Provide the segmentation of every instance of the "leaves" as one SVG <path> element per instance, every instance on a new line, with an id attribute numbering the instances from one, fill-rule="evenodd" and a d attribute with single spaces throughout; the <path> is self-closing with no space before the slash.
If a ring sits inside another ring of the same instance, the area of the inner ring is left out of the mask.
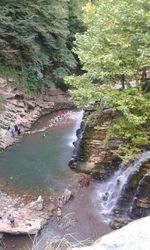
<path id="1" fill-rule="evenodd" d="M 0 63 L 1 63 L 13 68 L 18 69 L 22 72 L 24 68 L 32 70 L 32 76 L 28 85 L 31 90 L 33 86 L 39 88 L 41 84 L 41 80 L 38 84 L 38 74 L 48 75 L 46 76 L 51 81 L 56 82 L 58 77 L 62 76 L 61 80 L 63 80 L 64 74 L 55 75 L 61 67 L 66 76 L 72 69 L 75 69 L 77 62 L 71 49 L 75 33 L 75 30 L 80 31 L 80 26 L 84 25 L 79 21 L 76 7 L 82 6 L 77 1 L 76 3 L 72 0 L 60 0 L 56 1 L 52 0 L 31 0 L 33 1 L 25 0 L 21 1 L 13 0 L 5 1 L 1 1 L 0 6 Z M 33 76 L 34 74 L 35 81 L 33 81 Z"/>
<path id="2" fill-rule="evenodd" d="M 125 159 L 128 154 L 128 160 L 133 155 L 141 150 L 148 142 L 149 135 L 148 128 L 150 113 L 150 109 L 149 94 L 143 91 L 143 82 L 147 83 L 146 73 L 149 73 L 150 51 L 150 35 L 149 31 L 150 21 L 150 4 L 145 0 L 99 0 L 97 1 L 91 1 L 84 7 L 84 21 L 87 26 L 87 30 L 82 34 L 77 34 L 75 43 L 74 52 L 77 53 L 82 64 L 83 74 L 80 76 L 75 76 L 66 77 L 66 81 L 71 87 L 71 92 L 75 100 L 78 104 L 83 106 L 89 103 L 96 103 L 96 107 L 108 104 L 116 114 L 116 118 L 108 130 L 106 137 L 106 141 L 112 137 L 117 136 L 123 141 L 116 153 Z"/>

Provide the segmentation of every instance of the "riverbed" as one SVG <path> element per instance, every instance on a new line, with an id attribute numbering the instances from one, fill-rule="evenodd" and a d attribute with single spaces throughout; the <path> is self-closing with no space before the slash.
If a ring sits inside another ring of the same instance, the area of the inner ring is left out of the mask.
<path id="1" fill-rule="evenodd" d="M 39 195 L 45 197 L 51 194 L 58 196 L 62 194 L 65 188 L 71 189 L 75 193 L 75 197 L 64 209 L 63 214 L 64 218 L 69 218 L 70 224 L 68 228 L 63 227 L 66 223 L 62 223 L 62 226 L 57 224 L 55 220 L 50 220 L 49 224 L 43 229 L 38 239 L 38 249 L 41 250 L 46 242 L 48 242 L 50 238 L 58 236 L 58 237 L 65 237 L 66 233 L 72 235 L 69 240 L 74 242 L 77 241 L 86 241 L 86 243 L 90 243 L 98 237 L 103 235 L 110 231 L 109 227 L 95 217 L 94 208 L 91 203 L 92 199 L 91 195 L 95 184 L 91 184 L 90 187 L 81 189 L 77 183 L 79 176 L 68 167 L 68 163 L 72 155 L 74 147 L 73 143 L 76 139 L 76 130 L 79 129 L 83 114 L 82 111 L 73 112 L 71 110 L 65 118 L 52 123 L 57 116 L 57 112 L 42 118 L 34 125 L 32 129 L 19 143 L 0 154 L 0 164 L 1 172 L 0 179 L 1 189 L 7 193 L 24 197 L 27 201 L 35 198 Z M 10 250 L 23 250 L 31 249 L 32 239 L 25 237 L 9 237 L 5 237 L 5 249 Z"/>

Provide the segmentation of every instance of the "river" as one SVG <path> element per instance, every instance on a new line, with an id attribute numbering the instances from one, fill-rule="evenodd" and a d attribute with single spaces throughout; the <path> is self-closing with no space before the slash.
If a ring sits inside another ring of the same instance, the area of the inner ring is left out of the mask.
<path id="1" fill-rule="evenodd" d="M 51 238 L 57 235 L 61 238 L 67 233 L 74 235 L 73 237 L 78 241 L 86 240 L 86 242 L 90 242 L 110 231 L 109 227 L 96 218 L 91 201 L 91 195 L 95 185 L 81 190 L 77 185 L 78 174 L 74 172 L 67 166 L 73 152 L 73 143 L 76 139 L 76 130 L 79 129 L 82 118 L 83 111 L 69 111 L 69 118 L 58 121 L 51 126 L 49 126 L 56 117 L 56 113 L 45 116 L 38 121 L 33 127 L 30 134 L 24 136 L 20 142 L 0 154 L 0 167 L 1 171 L 0 180 L 0 184 L 3 191 L 25 197 L 27 201 L 37 197 L 39 195 L 46 196 L 52 194 L 57 196 L 62 193 L 66 187 L 70 189 L 74 187 L 75 199 L 66 206 L 64 213 L 64 219 L 69 213 L 71 216 L 68 221 L 72 221 L 69 229 L 58 227 L 56 221 L 50 220 L 49 224 L 44 228 L 38 238 L 39 243 L 36 249 L 40 250 L 43 249 L 43 245 Z M 32 248 L 32 239 L 25 237 L 20 237 L 5 236 L 5 250 L 28 250 Z M 67 224 L 65 221 L 63 225 Z"/>

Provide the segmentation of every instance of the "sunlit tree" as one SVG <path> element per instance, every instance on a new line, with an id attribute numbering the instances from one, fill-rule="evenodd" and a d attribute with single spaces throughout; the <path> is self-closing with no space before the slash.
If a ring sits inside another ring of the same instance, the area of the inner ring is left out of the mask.
<path id="1" fill-rule="evenodd" d="M 84 34 L 77 34 L 74 50 L 78 55 L 83 66 L 83 74 L 80 76 L 72 76 L 66 79 L 66 82 L 70 84 L 72 88 L 72 94 L 76 102 L 83 106 L 89 103 L 93 103 L 98 100 L 102 100 L 99 105 L 108 103 L 112 109 L 116 111 L 117 117 L 115 121 L 108 130 L 107 139 L 113 136 L 121 137 L 122 143 L 116 153 L 125 158 L 125 156 L 133 157 L 133 155 L 142 150 L 142 147 L 148 143 L 148 119 L 150 116 L 149 109 L 150 111 L 149 94 L 143 86 L 147 80 L 147 75 L 150 64 L 150 34 L 149 30 L 150 26 L 150 5 L 147 0 L 100 0 L 98 1 L 90 1 L 84 8 L 84 20 L 87 30 Z M 120 84 L 121 88 L 117 89 L 115 84 Z"/>

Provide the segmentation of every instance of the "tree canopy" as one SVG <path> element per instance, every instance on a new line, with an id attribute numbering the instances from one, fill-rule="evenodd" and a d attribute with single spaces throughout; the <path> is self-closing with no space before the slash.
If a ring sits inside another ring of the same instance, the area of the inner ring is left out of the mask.
<path id="1" fill-rule="evenodd" d="M 14 0 L 1 0 L 0 3 L 0 73 L 6 73 L 15 69 L 15 73 L 20 76 L 23 76 L 22 79 L 29 89 L 40 89 L 42 84 L 50 86 L 52 82 L 59 82 L 63 84 L 63 80 L 64 76 L 72 71 L 76 66 L 77 62 L 72 51 L 71 52 L 72 44 L 76 31 L 80 32 L 83 25 L 79 19 L 78 13 L 77 11 L 81 5 L 80 1 L 66 0 L 30 0 L 24 0 L 20 1 Z"/>
<path id="2" fill-rule="evenodd" d="M 88 30 L 82 34 L 77 34 L 74 48 L 74 52 L 77 53 L 82 64 L 83 73 L 81 76 L 75 75 L 66 78 L 66 82 L 70 84 L 72 88 L 71 92 L 76 102 L 82 106 L 99 101 L 99 106 L 107 104 L 116 112 L 117 117 L 114 123 L 112 123 L 107 133 L 107 139 L 113 136 L 121 137 L 122 143 L 116 153 L 121 157 L 128 160 L 141 151 L 144 145 L 148 144 L 148 140 L 149 136 L 148 129 L 150 113 L 150 107 L 148 87 L 149 81 L 148 76 L 150 68 L 150 34 L 149 30 L 150 26 L 150 4 L 145 0 L 98 0 L 96 1 L 90 1 L 85 5 L 83 19 Z"/>

